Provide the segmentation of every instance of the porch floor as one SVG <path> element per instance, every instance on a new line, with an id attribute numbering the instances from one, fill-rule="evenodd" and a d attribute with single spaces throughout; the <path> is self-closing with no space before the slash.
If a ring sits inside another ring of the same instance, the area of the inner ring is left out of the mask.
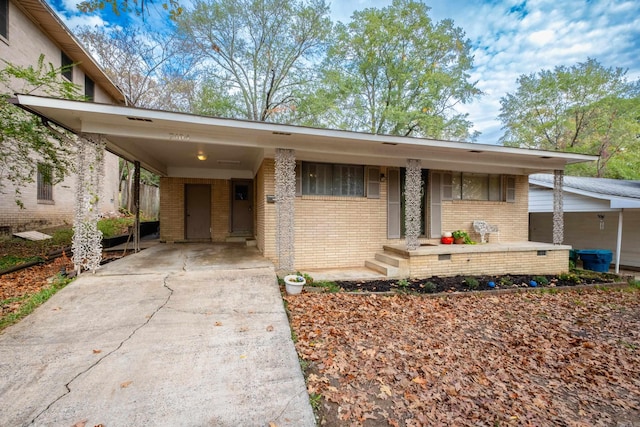
<path id="1" fill-rule="evenodd" d="M 569 250 L 573 248 L 568 245 L 556 245 L 548 243 L 525 241 L 521 242 L 482 243 L 472 244 L 427 244 L 411 251 L 407 250 L 405 244 L 389 245 L 385 245 L 383 249 L 408 257 L 415 257 L 431 255 L 450 254 L 482 253 L 501 252 L 515 252 L 548 250 Z"/>

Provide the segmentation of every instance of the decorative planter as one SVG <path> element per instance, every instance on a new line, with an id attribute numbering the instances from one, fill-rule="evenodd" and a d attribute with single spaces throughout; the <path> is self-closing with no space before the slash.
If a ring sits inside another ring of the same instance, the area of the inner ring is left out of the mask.
<path id="1" fill-rule="evenodd" d="M 453 241 L 454 244 L 464 244 L 465 242 L 465 238 L 463 237 L 459 238 L 455 238 Z"/>
<path id="2" fill-rule="evenodd" d="M 441 238 L 441 243 L 444 244 L 452 244 L 454 241 L 453 237 L 447 237 L 445 236 Z"/>
<path id="3" fill-rule="evenodd" d="M 286 292 L 291 295 L 300 294 L 304 285 L 307 283 L 304 277 L 293 274 L 294 275 L 288 275 L 284 277 Z"/>

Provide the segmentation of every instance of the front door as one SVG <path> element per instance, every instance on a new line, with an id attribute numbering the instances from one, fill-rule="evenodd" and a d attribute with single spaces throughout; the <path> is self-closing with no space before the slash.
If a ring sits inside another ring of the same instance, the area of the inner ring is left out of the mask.
<path id="1" fill-rule="evenodd" d="M 185 236 L 186 240 L 211 240 L 211 186 L 207 184 L 185 184 Z"/>
<path id="2" fill-rule="evenodd" d="M 253 233 L 253 181 L 249 180 L 232 180 L 232 201 L 231 230 L 232 234 L 239 235 L 244 235 L 251 236 Z"/>

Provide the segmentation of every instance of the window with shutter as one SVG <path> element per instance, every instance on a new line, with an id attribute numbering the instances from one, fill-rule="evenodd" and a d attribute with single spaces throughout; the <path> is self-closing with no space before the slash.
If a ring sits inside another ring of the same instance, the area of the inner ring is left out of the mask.
<path id="1" fill-rule="evenodd" d="M 507 202 L 514 203 L 516 198 L 516 178 L 513 176 L 509 176 L 505 177 L 505 201 Z"/>
<path id="2" fill-rule="evenodd" d="M 8 39 L 8 27 L 9 29 L 8 14 L 9 0 L 0 0 L 0 35 L 6 39 Z"/>
<path id="3" fill-rule="evenodd" d="M 61 58 L 62 76 L 66 78 L 68 80 L 72 82 L 73 80 L 73 63 L 71 59 L 63 52 L 61 52 Z"/>
<path id="4" fill-rule="evenodd" d="M 367 186 L 366 197 L 372 199 L 380 199 L 380 168 L 378 167 L 369 166 L 366 170 L 367 182 Z"/>

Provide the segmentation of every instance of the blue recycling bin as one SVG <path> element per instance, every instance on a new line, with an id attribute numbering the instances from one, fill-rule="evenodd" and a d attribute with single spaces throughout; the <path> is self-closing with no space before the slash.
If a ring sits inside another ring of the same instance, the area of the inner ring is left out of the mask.
<path id="1" fill-rule="evenodd" d="M 578 250 L 576 251 L 582 262 L 585 269 L 594 271 L 599 272 L 608 272 L 612 259 L 612 251 L 608 250 Z"/>

